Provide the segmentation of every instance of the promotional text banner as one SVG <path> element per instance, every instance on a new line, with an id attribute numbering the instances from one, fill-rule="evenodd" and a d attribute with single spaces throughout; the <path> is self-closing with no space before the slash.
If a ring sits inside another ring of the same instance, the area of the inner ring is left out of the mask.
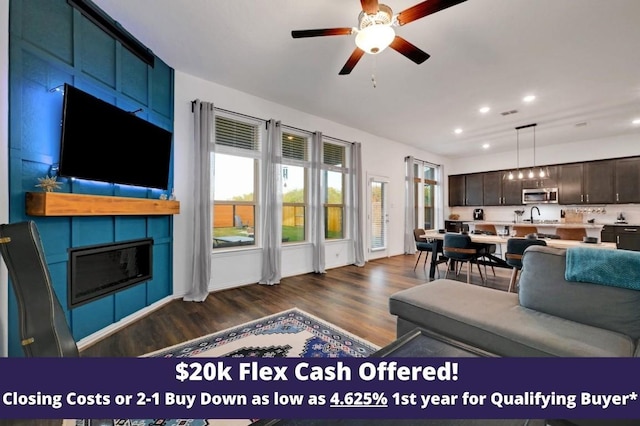
<path id="1" fill-rule="evenodd" d="M 90 358 L 66 359 L 2 358 L 0 362 L 0 418 L 231 418 L 363 419 L 476 418 L 492 419 L 521 418 L 640 418 L 639 382 L 640 360 L 631 358 L 602 359 L 582 358 L 375 358 L 315 359 L 293 358 L 271 359 L 229 358 Z"/>

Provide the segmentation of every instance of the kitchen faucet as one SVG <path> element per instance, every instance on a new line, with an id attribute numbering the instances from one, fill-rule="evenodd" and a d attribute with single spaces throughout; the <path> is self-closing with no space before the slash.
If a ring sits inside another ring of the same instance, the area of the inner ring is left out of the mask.
<path id="1" fill-rule="evenodd" d="M 537 212 L 539 217 L 541 214 L 539 208 L 536 206 L 532 206 L 530 212 L 530 220 L 532 224 L 533 222 L 533 210 L 535 209 Z"/>

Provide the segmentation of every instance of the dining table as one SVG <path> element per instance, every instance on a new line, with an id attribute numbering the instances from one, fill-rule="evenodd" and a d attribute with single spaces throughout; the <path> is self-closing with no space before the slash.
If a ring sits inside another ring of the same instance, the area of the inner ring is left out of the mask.
<path id="1" fill-rule="evenodd" d="M 438 252 L 442 253 L 442 244 L 446 233 L 442 233 L 437 231 L 429 231 L 421 236 L 432 244 L 432 252 L 429 276 L 432 280 L 435 276 L 435 272 L 436 268 L 439 263 L 444 263 L 445 259 L 438 257 Z M 616 243 L 610 242 L 587 243 L 577 240 L 566 240 L 554 238 L 542 238 L 549 247 L 565 249 L 572 247 L 581 246 L 605 249 L 617 249 Z M 481 233 L 467 233 L 473 242 L 487 244 L 494 244 L 506 247 L 507 241 L 512 238 L 519 238 L 523 239 L 526 237 L 514 237 L 507 235 L 493 235 Z M 492 254 L 487 256 L 491 259 L 491 265 L 499 267 L 511 268 L 504 259 Z"/>

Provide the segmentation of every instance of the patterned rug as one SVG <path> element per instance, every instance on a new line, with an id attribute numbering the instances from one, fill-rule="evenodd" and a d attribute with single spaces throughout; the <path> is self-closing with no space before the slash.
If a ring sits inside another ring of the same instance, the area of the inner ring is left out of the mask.
<path id="1" fill-rule="evenodd" d="M 295 308 L 167 348 L 144 355 L 144 357 L 266 357 L 298 357 L 302 358 L 321 357 L 325 358 L 352 357 L 366 357 L 377 351 L 379 347 L 359 338 L 343 329 L 299 309 Z M 243 419 L 234 420 L 200 419 L 113 419 L 113 426 L 245 426 L 251 424 L 253 420 Z M 86 420 L 65 420 L 62 426 L 87 426 Z"/>
<path id="2" fill-rule="evenodd" d="M 299 309 L 294 308 L 289 310 L 187 342 L 144 355 L 148 357 L 262 357 L 274 358 L 281 357 L 298 357 L 302 358 L 323 357 L 337 358 L 342 357 L 366 357 L 380 348 L 336 326 Z"/>

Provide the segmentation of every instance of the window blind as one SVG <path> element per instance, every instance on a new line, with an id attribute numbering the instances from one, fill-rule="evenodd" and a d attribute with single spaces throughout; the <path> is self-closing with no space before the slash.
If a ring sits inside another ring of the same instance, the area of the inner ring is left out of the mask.
<path id="1" fill-rule="evenodd" d="M 339 167 L 346 167 L 345 162 L 345 146 L 337 145 L 325 142 L 323 145 L 323 164 L 327 165 Z"/>
<path id="2" fill-rule="evenodd" d="M 308 139 L 302 136 L 283 132 L 282 137 L 282 154 L 283 158 L 287 159 L 305 161 L 309 161 Z"/>
<path id="3" fill-rule="evenodd" d="M 216 143 L 220 145 L 236 148 L 255 151 L 259 151 L 259 130 L 258 125 L 231 119 L 221 116 L 216 116 Z"/>

